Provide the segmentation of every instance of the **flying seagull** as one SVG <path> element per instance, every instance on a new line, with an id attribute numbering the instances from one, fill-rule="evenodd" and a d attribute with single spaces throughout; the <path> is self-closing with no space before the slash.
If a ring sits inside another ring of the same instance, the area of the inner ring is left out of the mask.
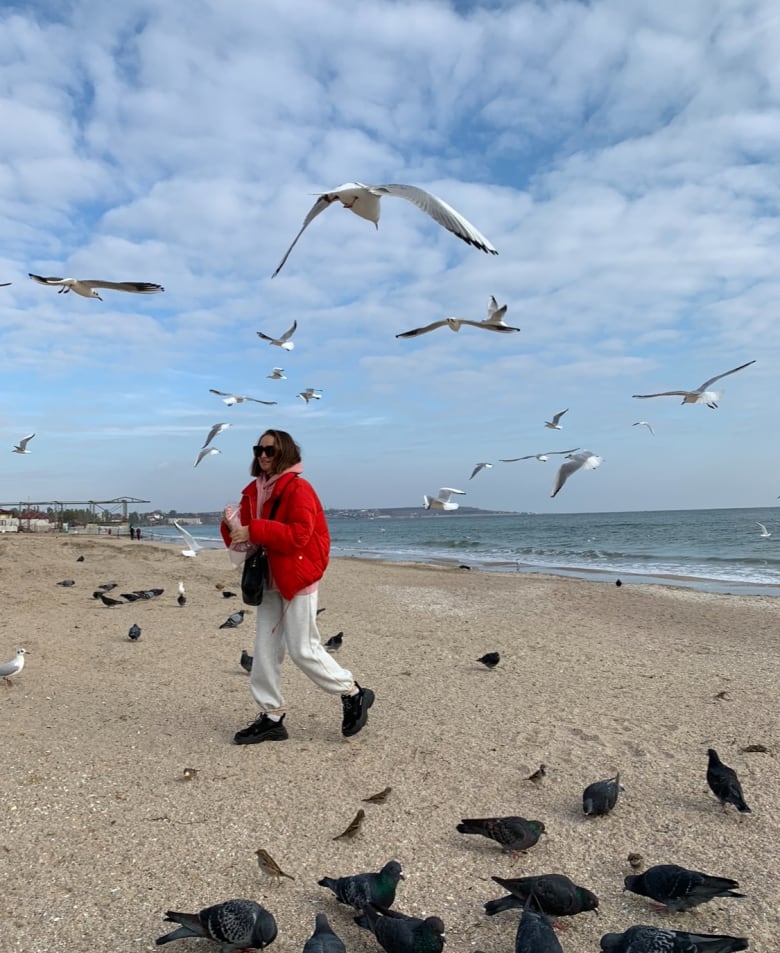
<path id="1" fill-rule="evenodd" d="M 544 426 L 549 429 L 558 430 L 563 429 L 559 422 L 561 418 L 564 414 L 568 412 L 568 408 L 564 410 L 555 414 L 551 421 L 545 421 Z"/>
<path id="2" fill-rule="evenodd" d="M 455 494 L 466 495 L 465 492 L 458 489 L 444 487 L 439 489 L 438 493 L 436 497 L 432 497 L 428 495 L 424 495 L 424 509 L 432 509 L 430 508 L 450 511 L 458 509 L 459 504 L 450 500 L 450 495 Z"/>
<path id="3" fill-rule="evenodd" d="M 205 448 L 201 449 L 193 466 L 196 468 L 205 456 L 220 454 L 222 452 L 216 448 Z"/>
<path id="4" fill-rule="evenodd" d="M 27 652 L 23 647 L 17 650 L 14 658 L 8 662 L 0 665 L 0 676 L 8 687 L 14 687 L 10 679 L 21 672 L 24 666 L 24 657 Z"/>
<path id="5" fill-rule="evenodd" d="M 173 525 L 181 535 L 188 548 L 181 551 L 181 554 L 188 557 L 195 557 L 199 551 L 203 548 L 192 536 L 191 534 L 182 528 L 177 521 L 173 520 Z"/>
<path id="6" fill-rule="evenodd" d="M 752 360 L 744 364 L 709 379 L 698 388 L 691 391 L 680 390 L 641 395 L 633 394 L 633 398 L 644 399 L 662 396 L 679 396 L 683 398 L 682 404 L 705 404 L 711 409 L 716 409 L 724 391 L 713 391 L 707 390 L 711 385 L 722 378 L 737 372 L 753 364 L 756 360 Z"/>
<path id="7" fill-rule="evenodd" d="M 0 287 L 6 287 L 11 285 L 13 283 L 9 282 L 4 283 L 0 284 Z"/>
<path id="8" fill-rule="evenodd" d="M 570 454 L 567 458 L 568 462 L 562 464 L 557 474 L 551 497 L 555 497 L 562 488 L 570 476 L 581 468 L 588 469 L 595 469 L 603 462 L 602 458 L 596 455 L 590 450 L 583 450 L 575 454 Z"/>
<path id="9" fill-rule="evenodd" d="M 290 328 L 282 334 L 279 338 L 275 338 L 260 331 L 256 332 L 260 338 L 267 341 L 272 345 L 278 346 L 287 351 L 294 350 L 294 343 L 289 340 L 297 329 L 297 320 L 294 320 Z"/>
<path id="10" fill-rule="evenodd" d="M 12 452 L 22 454 L 27 454 L 32 452 L 26 448 L 28 443 L 35 435 L 35 433 L 31 433 L 20 440 L 19 444 L 14 446 Z"/>
<path id="11" fill-rule="evenodd" d="M 285 380 L 287 379 L 283 372 L 284 368 L 274 367 L 271 374 L 267 375 L 267 379 L 278 380 Z"/>
<path id="12" fill-rule="evenodd" d="M 313 399 L 317 400 L 321 399 L 321 393 L 317 393 L 317 389 L 309 387 L 303 391 L 297 394 L 297 396 L 305 401 L 307 405 Z"/>
<path id="13" fill-rule="evenodd" d="M 654 431 L 652 426 L 649 422 L 644 420 L 640 420 L 632 424 L 632 426 L 643 426 L 647 428 L 652 435 L 654 435 Z"/>
<path id="14" fill-rule="evenodd" d="M 569 450 L 559 451 L 546 451 L 542 453 L 522 456 L 518 458 L 503 458 L 498 461 L 501 462 L 516 462 L 529 459 L 535 459 L 541 462 L 546 462 L 549 455 L 562 455 L 566 456 L 575 452 L 580 448 L 573 448 Z"/>
<path id="15" fill-rule="evenodd" d="M 385 195 L 406 199 L 431 217 L 439 224 L 467 243 L 487 253 L 497 255 L 497 251 L 481 233 L 453 208 L 434 195 L 414 186 L 400 184 L 368 185 L 351 181 L 331 191 L 320 194 L 307 215 L 301 228 L 271 277 L 274 277 L 280 272 L 292 250 L 307 227 L 318 215 L 337 201 L 358 216 L 374 223 L 377 230 L 381 211 L 380 200 Z"/>
<path id="16" fill-rule="evenodd" d="M 473 477 L 483 469 L 488 469 L 493 467 L 493 464 L 488 462 L 480 462 L 475 465 L 469 478 L 469 479 L 473 479 Z"/>
<path id="17" fill-rule="evenodd" d="M 230 428 L 230 423 L 217 423 L 212 426 L 204 443 L 201 449 L 205 449 L 213 439 L 225 430 Z"/>
<path id="18" fill-rule="evenodd" d="M 59 293 L 65 293 L 72 291 L 81 296 L 89 298 L 96 298 L 102 301 L 102 297 L 93 289 L 97 288 L 141 294 L 149 294 L 160 293 L 165 290 L 161 285 L 147 282 L 113 282 L 98 280 L 38 276 L 28 272 L 30 278 L 39 283 L 50 286 L 59 286 Z"/>
<path id="19" fill-rule="evenodd" d="M 763 523 L 756 521 L 756 524 L 761 528 L 762 532 L 760 533 L 760 537 L 765 538 L 769 538 L 772 534 Z"/>
<path id="20" fill-rule="evenodd" d="M 268 406 L 276 405 L 277 401 L 265 401 L 242 395 L 236 395 L 214 389 L 209 389 L 209 392 L 221 397 L 227 406 L 231 406 L 249 401 L 254 402 Z"/>
<path id="21" fill-rule="evenodd" d="M 453 317 L 448 317 L 433 322 L 425 326 L 397 334 L 395 338 L 407 338 L 417 336 L 446 326 L 457 333 L 464 324 L 465 325 L 501 333 L 520 332 L 520 328 L 508 326 L 503 320 L 507 310 L 507 304 L 499 307 L 495 298 L 490 296 L 488 304 L 488 317 L 482 321 L 477 321 Z"/>

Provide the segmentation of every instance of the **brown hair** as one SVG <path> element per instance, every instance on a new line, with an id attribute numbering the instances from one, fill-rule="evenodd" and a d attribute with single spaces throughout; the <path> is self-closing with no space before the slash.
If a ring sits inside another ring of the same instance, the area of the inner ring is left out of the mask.
<path id="1" fill-rule="evenodd" d="M 273 467 L 270 475 L 279 474 L 294 465 L 301 462 L 301 453 L 300 448 L 289 433 L 280 430 L 268 429 L 258 438 L 258 445 L 263 437 L 272 436 L 277 450 L 273 458 Z M 258 476 L 261 472 L 257 456 L 253 456 L 250 474 L 254 477 Z"/>

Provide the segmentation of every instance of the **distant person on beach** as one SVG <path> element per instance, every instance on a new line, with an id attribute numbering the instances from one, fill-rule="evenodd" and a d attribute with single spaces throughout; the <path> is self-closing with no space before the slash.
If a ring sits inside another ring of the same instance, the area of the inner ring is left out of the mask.
<path id="1" fill-rule="evenodd" d="M 139 541 L 141 540 L 142 536 L 141 528 L 140 527 L 136 527 L 136 540 Z"/>
<path id="2" fill-rule="evenodd" d="M 311 484 L 302 478 L 301 450 L 288 432 L 270 429 L 265 431 L 253 448 L 252 481 L 243 489 L 239 507 L 240 522 L 226 510 L 221 532 L 226 545 L 250 542 L 265 549 L 270 570 L 262 602 L 257 608 L 254 660 L 250 676 L 250 689 L 261 713 L 248 727 L 235 733 L 234 743 L 241 745 L 288 739 L 285 706 L 280 687 L 281 664 L 286 654 L 321 690 L 341 696 L 343 712 L 341 731 L 346 738 L 357 734 L 365 726 L 374 697 L 373 690 L 360 687 L 349 671 L 341 667 L 322 645 L 316 622 L 319 582 L 329 562 L 330 535 L 322 505 Z M 276 511 L 272 520 L 269 515 L 276 502 Z"/>

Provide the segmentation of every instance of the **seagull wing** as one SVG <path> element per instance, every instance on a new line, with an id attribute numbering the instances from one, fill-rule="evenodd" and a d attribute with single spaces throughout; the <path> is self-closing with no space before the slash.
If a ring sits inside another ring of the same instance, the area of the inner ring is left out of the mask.
<path id="1" fill-rule="evenodd" d="M 181 525 L 176 521 L 174 519 L 173 524 L 181 535 L 191 551 L 195 552 L 202 549 L 201 545 L 194 539 L 190 533 L 183 529 Z"/>
<path id="2" fill-rule="evenodd" d="M 301 236 L 310 223 L 322 212 L 330 205 L 333 200 L 329 199 L 327 195 L 320 195 L 305 218 L 302 226 L 271 277 L 275 277 L 281 270 L 290 254 Z"/>
<path id="3" fill-rule="evenodd" d="M 479 472 L 484 468 L 492 468 L 492 464 L 483 462 L 476 464 L 469 478 L 471 479 Z"/>
<path id="4" fill-rule="evenodd" d="M 46 277 L 28 273 L 28 276 L 35 281 L 45 285 L 57 285 L 62 284 L 68 280 L 67 278 L 57 277 Z"/>
<path id="5" fill-rule="evenodd" d="M 243 400 L 255 402 L 263 405 L 270 406 L 276 405 L 278 403 L 275 401 L 266 401 L 249 397 L 244 397 Z"/>
<path id="6" fill-rule="evenodd" d="M 559 451 L 546 451 L 541 455 L 545 456 L 554 455 L 566 455 L 571 454 L 577 452 L 580 448 L 573 448 L 569 450 Z"/>
<path id="7" fill-rule="evenodd" d="M 562 488 L 569 477 L 579 469 L 583 465 L 584 461 L 579 459 L 572 459 L 561 465 L 557 474 L 553 490 L 550 497 L 555 497 Z"/>
<path id="8" fill-rule="evenodd" d="M 453 488 L 441 487 L 436 498 L 443 502 L 447 502 L 452 494 L 466 495 L 465 491 Z"/>
<path id="9" fill-rule="evenodd" d="M 698 389 L 699 393 L 705 391 L 710 385 L 724 377 L 737 372 L 755 363 L 755 359 L 728 371 L 713 377 L 702 384 Z"/>
<path id="10" fill-rule="evenodd" d="M 643 395 L 632 395 L 633 398 L 644 399 L 662 396 L 676 396 L 687 397 L 692 392 L 684 391 L 669 391 Z"/>
<path id="11" fill-rule="evenodd" d="M 488 319 L 492 317 L 499 309 L 495 296 L 491 295 L 488 300 L 488 305 L 487 309 L 488 315 Z M 506 310 L 506 306 L 504 306 L 504 313 Z"/>
<path id="12" fill-rule="evenodd" d="M 497 251 L 487 239 L 476 228 L 454 209 L 436 196 L 417 187 L 403 184 L 387 184 L 370 187 L 375 192 L 405 199 L 427 214 L 443 227 L 467 243 L 487 253 L 497 255 Z"/>
<path id="13" fill-rule="evenodd" d="M 405 332 L 397 334 L 395 338 L 405 338 L 417 336 L 434 330 L 447 325 L 448 323 L 446 319 L 442 319 L 434 322 L 428 325 Z"/>
<path id="14" fill-rule="evenodd" d="M 757 525 L 761 528 L 764 533 L 768 532 L 766 527 L 763 523 L 756 521 L 756 525 Z"/>
<path id="15" fill-rule="evenodd" d="M 280 340 L 284 342 L 288 341 L 291 336 L 293 335 L 297 328 L 297 320 L 294 320 L 293 323 L 289 329 L 281 335 Z"/>
<path id="16" fill-rule="evenodd" d="M 228 392 L 224 392 L 214 389 L 209 389 L 209 392 L 222 397 L 234 397 L 236 396 Z"/>
<path id="17" fill-rule="evenodd" d="M 226 423 L 217 423 L 211 427 L 211 428 L 204 444 L 201 449 L 206 449 L 212 440 L 225 429 L 227 429 L 230 425 Z"/>
<path id="18" fill-rule="evenodd" d="M 0 287 L 6 287 L 11 285 L 13 283 L 9 282 L 4 282 L 6 283 L 0 283 Z"/>
<path id="19" fill-rule="evenodd" d="M 531 454 L 533 455 L 528 455 L 517 458 L 500 459 L 499 462 L 516 462 L 524 460 L 531 459 L 537 455 Z"/>
<path id="20" fill-rule="evenodd" d="M 79 279 L 80 283 L 91 288 L 100 288 L 134 293 L 147 294 L 161 293 L 165 290 L 161 285 L 147 282 L 112 282 L 88 279 Z"/>
<path id="21" fill-rule="evenodd" d="M 557 425 L 564 414 L 568 412 L 568 408 L 562 411 L 555 414 L 552 419 L 552 423 Z"/>
<path id="22" fill-rule="evenodd" d="M 21 439 L 18 446 L 21 451 L 25 450 L 28 442 L 35 436 L 35 433 L 31 433 L 33 434 L 28 435 Z"/>

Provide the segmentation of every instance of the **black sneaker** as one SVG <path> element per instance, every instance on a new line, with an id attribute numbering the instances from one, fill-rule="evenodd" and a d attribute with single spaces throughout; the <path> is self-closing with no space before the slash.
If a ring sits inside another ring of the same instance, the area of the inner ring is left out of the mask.
<path id="1" fill-rule="evenodd" d="M 370 689 L 364 689 L 355 683 L 359 693 L 352 695 L 342 696 L 343 716 L 341 733 L 346 737 L 355 736 L 365 725 L 368 718 L 368 709 L 373 705 L 375 698 L 374 692 Z"/>
<path id="2" fill-rule="evenodd" d="M 246 728 L 239 731 L 234 735 L 234 743 L 238 745 L 254 744 L 266 741 L 279 741 L 288 739 L 288 733 L 283 723 L 285 715 L 282 715 L 279 721 L 272 720 L 264 713 Z"/>

